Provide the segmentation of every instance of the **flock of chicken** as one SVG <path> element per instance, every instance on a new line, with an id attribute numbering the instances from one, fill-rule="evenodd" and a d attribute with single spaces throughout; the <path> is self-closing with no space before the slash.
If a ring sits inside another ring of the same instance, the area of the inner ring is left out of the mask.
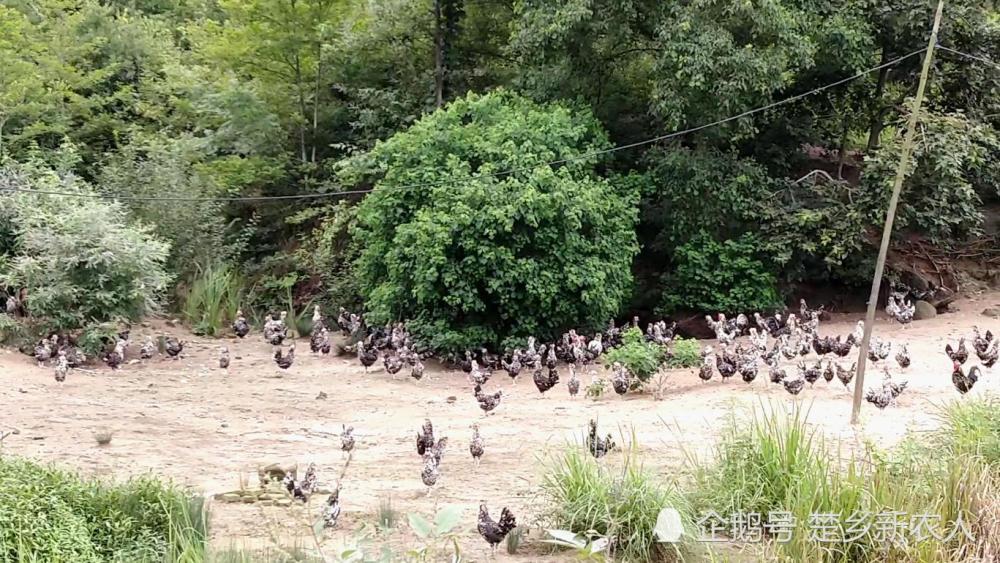
<path id="1" fill-rule="evenodd" d="M 769 381 L 796 395 L 822 378 L 829 383 L 836 377 L 845 387 L 852 382 L 856 366 L 845 367 L 838 359 L 850 355 L 863 339 L 864 321 L 859 321 L 854 331 L 846 336 L 820 336 L 818 330 L 823 309 L 810 309 L 802 299 L 799 314 L 742 315 L 729 320 L 724 314 L 705 318 L 716 335 L 718 350 L 706 345 L 697 375 L 706 384 L 718 374 L 723 382 L 737 375 L 748 384 L 756 379 L 761 366 L 767 366 Z M 607 351 L 622 344 L 624 330 L 640 327 L 636 316 L 629 325 L 617 326 L 611 321 L 606 329 L 589 338 L 571 329 L 555 342 L 539 344 L 535 338 L 528 338 L 525 346 L 499 355 L 482 348 L 451 359 L 466 373 L 475 399 L 485 416 L 492 413 L 503 401 L 504 391 L 483 392 L 495 371 L 504 370 L 515 384 L 522 373 L 530 371 L 535 388 L 543 395 L 559 384 L 558 362 L 569 365 L 568 394 L 574 398 L 580 391 L 579 371 L 596 362 Z M 382 327 L 368 327 L 361 316 L 340 308 L 335 329 L 327 325 L 318 305 L 314 310 L 309 349 L 315 354 L 330 354 L 333 348 L 329 331 L 338 329 L 349 341 L 342 351 L 355 355 L 366 371 L 381 359 L 386 372 L 394 377 L 405 368 L 417 382 L 424 377 L 426 353 L 418 350 L 402 322 Z M 422 461 L 420 476 L 430 493 L 441 477 L 442 459 L 449 440 L 445 437 L 435 438 L 433 425 L 428 418 L 416 436 L 416 450 Z M 54 358 L 56 381 L 64 381 L 68 370 L 87 360 L 78 348 L 54 335 L 39 342 L 33 352 L 40 365 Z M 285 312 L 267 317 L 262 330 L 264 341 L 274 347 L 273 359 L 278 369 L 289 370 L 295 362 L 295 341 L 290 339 Z M 971 390 L 983 374 L 980 366 L 972 366 L 966 375 L 963 366 L 971 356 L 962 337 L 954 348 L 949 343 L 944 350 L 953 364 L 952 383 L 961 394 Z M 516 525 L 514 514 L 504 506 L 498 522 L 491 518 L 485 503 L 481 503 L 476 527 L 493 550 Z M 885 363 L 883 385 L 869 389 L 864 398 L 880 409 L 886 408 L 906 389 L 907 381 L 894 382 Z M 972 346 L 983 367 L 990 368 L 997 362 L 999 341 L 989 330 L 983 334 L 973 326 Z M 302 480 L 287 475 L 283 483 L 292 497 L 305 503 L 316 489 L 316 466 L 311 465 Z M 186 343 L 164 335 L 158 344 L 147 337 L 138 354 L 145 360 L 161 352 L 176 360 Z M 108 341 L 102 360 L 115 370 L 124 362 L 130 341 L 127 329 Z M 611 435 L 599 436 L 596 421 L 590 420 L 585 445 L 594 458 L 601 458 L 616 447 Z M 677 326 L 661 321 L 648 324 L 644 333 L 646 341 L 662 346 L 668 352 Z M 890 317 L 905 325 L 913 320 L 914 306 L 894 292 L 886 309 Z M 623 395 L 633 387 L 634 378 L 622 363 L 611 364 L 610 381 L 616 393 Z M 340 483 L 323 505 L 322 517 L 326 526 L 335 526 L 340 513 Z M 877 365 L 890 357 L 892 342 L 872 338 L 867 358 Z M 469 450 L 477 466 L 487 447 L 478 424 L 473 424 Z M 252 327 L 240 310 L 231 328 L 241 340 L 249 335 Z M 340 436 L 342 452 L 351 452 L 356 444 L 352 426 L 344 426 Z M 893 355 L 898 368 L 905 369 L 912 363 L 905 343 Z M 219 368 L 228 369 L 230 362 L 228 347 L 219 348 Z M 791 376 L 781 362 L 795 362 L 795 372 Z"/>

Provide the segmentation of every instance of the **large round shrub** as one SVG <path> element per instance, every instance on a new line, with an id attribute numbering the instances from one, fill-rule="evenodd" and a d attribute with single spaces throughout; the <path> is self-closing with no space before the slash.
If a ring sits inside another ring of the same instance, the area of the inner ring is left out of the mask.
<path id="1" fill-rule="evenodd" d="M 540 163 L 578 157 L 610 146 L 597 120 L 588 112 L 556 104 L 540 105 L 511 93 L 497 92 L 486 95 L 469 95 L 428 116 L 350 163 L 342 173 L 347 181 L 360 182 L 365 174 L 379 172 L 374 191 L 360 205 L 354 234 L 363 247 L 356 269 L 371 323 L 406 319 L 419 338 L 436 350 L 456 350 L 475 344 L 499 345 L 506 337 L 550 337 L 569 327 L 587 328 L 604 323 L 617 312 L 631 287 L 630 263 L 638 250 L 634 230 L 638 195 L 631 189 L 614 185 L 594 172 L 600 158 L 589 156 L 551 166 Z M 513 169 L 517 171 L 496 176 L 487 175 Z"/>

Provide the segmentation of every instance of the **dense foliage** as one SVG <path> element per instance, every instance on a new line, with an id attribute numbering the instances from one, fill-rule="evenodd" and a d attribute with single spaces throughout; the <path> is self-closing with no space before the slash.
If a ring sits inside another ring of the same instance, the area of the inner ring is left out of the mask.
<path id="1" fill-rule="evenodd" d="M 94 199 L 73 199 L 21 193 L 4 196 L 4 205 L 11 214 L 9 220 L 16 235 L 16 244 L 0 276 L 0 284 L 8 287 L 27 288 L 28 299 L 26 305 L 29 314 L 45 320 L 55 329 L 74 329 L 88 324 L 119 319 L 137 319 L 158 309 L 159 301 L 171 278 L 164 267 L 170 245 L 156 239 L 144 227 L 126 222 L 126 211 L 121 204 Z M 94 195 L 89 186 L 71 174 L 60 175 L 57 171 L 38 167 L 25 167 L 4 179 L 17 187 Z"/>
<path id="2" fill-rule="evenodd" d="M 139 479 L 122 484 L 109 484 L 83 479 L 77 475 L 17 458 L 0 457 L 0 562 L 45 561 L 70 561 L 84 563 L 123 561 L 150 563 L 161 561 L 201 560 L 207 538 L 207 524 L 200 499 L 190 497 L 184 492 L 150 478 Z"/>
<path id="3" fill-rule="evenodd" d="M 633 327 L 625 331 L 622 336 L 622 345 L 608 351 L 604 356 L 605 366 L 610 366 L 616 363 L 620 363 L 635 377 L 641 382 L 647 382 L 660 368 L 664 359 L 664 350 L 659 345 L 646 341 L 640 329 Z"/>
<path id="4" fill-rule="evenodd" d="M 224 264 L 240 276 L 248 311 L 294 307 L 297 315 L 312 302 L 370 309 L 376 319 L 418 319 L 423 336 L 448 346 L 475 341 L 484 343 L 657 310 L 752 308 L 783 299 L 799 283 L 858 283 L 871 274 L 872 238 L 882 218 L 921 58 L 915 55 L 836 86 L 813 91 L 925 47 L 936 2 L 841 0 L 826 2 L 692 0 L 685 2 L 583 0 L 484 2 L 461 0 L 194 0 L 182 2 L 41 0 L 0 5 L 0 169 L 39 161 L 95 192 L 123 198 L 110 207 L 122 226 L 170 244 L 165 261 L 147 252 L 177 283 L 165 293 L 180 310 L 205 269 Z M 1000 74 L 989 63 L 937 50 L 896 236 L 922 237 L 947 248 L 995 231 L 985 219 L 1000 199 Z M 954 2 L 946 5 L 939 42 L 986 60 L 1000 60 L 1000 17 L 994 3 Z M 0 208 L 0 274 L 14 282 L 10 258 L 20 240 Z M 628 149 L 534 169 L 540 163 L 614 146 Z M 204 201 L 197 198 L 249 198 L 313 194 L 309 199 Z M 392 195 L 387 188 L 410 184 L 434 184 Z M 60 155 L 68 145 L 79 152 L 70 162 Z M 109 237 L 104 250 L 124 254 Z M 749 111 L 801 95 L 765 111 Z M 516 170 L 487 180 L 479 174 Z M 595 241 L 585 227 L 606 237 Z"/>
<path id="5" fill-rule="evenodd" d="M 381 173 L 374 190 L 360 205 L 355 235 L 363 248 L 356 267 L 372 323 L 382 323 L 399 318 L 410 320 L 413 331 L 436 349 L 457 350 L 482 341 L 497 345 L 508 335 L 553 337 L 567 328 L 600 326 L 616 314 L 631 290 L 631 262 L 635 251 L 635 196 L 595 174 L 596 159 L 586 155 L 609 145 L 598 123 L 585 112 L 558 105 L 539 105 L 515 95 L 501 92 L 459 100 L 346 164 L 345 174 Z M 519 167 L 519 173 L 499 176 L 489 174 Z M 556 160 L 568 160 L 560 167 L 536 164 Z"/>

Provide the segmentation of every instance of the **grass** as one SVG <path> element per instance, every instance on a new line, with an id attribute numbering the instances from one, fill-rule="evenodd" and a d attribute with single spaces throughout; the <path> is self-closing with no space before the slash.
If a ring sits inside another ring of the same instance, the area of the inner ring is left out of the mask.
<path id="1" fill-rule="evenodd" d="M 700 365 L 702 361 L 701 354 L 701 347 L 698 340 L 693 338 L 689 339 L 685 339 L 681 337 L 676 337 L 673 342 L 671 351 L 666 362 L 669 367 L 676 368 L 687 368 L 696 367 Z"/>
<path id="2" fill-rule="evenodd" d="M 395 508 L 390 497 L 385 497 L 380 499 L 376 514 L 376 524 L 379 529 L 385 531 L 395 528 L 399 520 L 399 513 Z"/>
<path id="3" fill-rule="evenodd" d="M 710 463 L 698 465 L 691 501 L 699 515 L 712 511 L 726 517 L 732 514 L 790 512 L 797 521 L 790 541 L 767 543 L 771 556 L 790 561 L 839 562 L 898 561 L 916 562 L 978 560 L 995 560 L 1000 506 L 997 494 L 996 444 L 1000 437 L 994 432 L 1000 416 L 991 402 L 959 401 L 943 407 L 944 426 L 930 436 L 912 437 L 891 452 L 882 452 L 868 444 L 856 457 L 845 457 L 806 423 L 808 412 L 797 408 L 786 417 L 782 406 L 755 412 L 749 420 L 731 419 Z M 812 514 L 836 514 L 841 526 L 851 514 L 877 515 L 889 511 L 902 512 L 905 519 L 925 515 L 951 527 L 959 515 L 972 528 L 975 539 L 957 538 L 947 542 L 930 537 L 920 541 L 908 534 L 906 543 L 888 543 L 879 537 L 874 525 L 850 540 L 821 543 L 810 537 Z"/>
<path id="4" fill-rule="evenodd" d="M 684 497 L 675 490 L 665 485 L 639 463 L 633 435 L 631 448 L 626 451 L 621 466 L 613 466 L 611 455 L 598 462 L 582 448 L 569 448 L 551 460 L 547 465 L 542 484 L 550 508 L 543 518 L 547 527 L 610 538 L 615 558 L 625 561 L 671 560 L 680 558 L 681 550 L 674 544 L 658 544 L 653 532 L 660 511 L 667 506 L 677 508 L 686 519 L 689 514 Z M 692 520 L 685 521 L 690 529 Z"/>
<path id="5" fill-rule="evenodd" d="M 230 325 L 246 294 L 244 280 L 232 266 L 225 264 L 213 264 L 204 267 L 198 266 L 195 277 L 183 301 L 182 314 L 195 333 L 210 336 L 218 336 Z"/>
<path id="6" fill-rule="evenodd" d="M 513 555 L 517 553 L 523 541 L 526 532 L 525 528 L 521 526 L 517 526 L 506 535 L 505 540 L 505 549 L 508 554 Z"/>
<path id="7" fill-rule="evenodd" d="M 119 484 L 110 484 L 81 478 L 71 473 L 18 458 L 4 457 L 0 459 L 0 561 L 5 563 L 68 562 L 80 563 L 123 562 L 151 563 L 155 562 L 200 563 L 204 560 L 208 524 L 203 499 L 189 495 L 181 490 L 152 478 L 142 478 Z"/>

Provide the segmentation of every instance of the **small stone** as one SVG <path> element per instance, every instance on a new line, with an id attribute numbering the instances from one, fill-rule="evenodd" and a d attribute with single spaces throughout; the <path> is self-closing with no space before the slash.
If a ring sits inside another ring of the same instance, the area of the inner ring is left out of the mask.
<path id="1" fill-rule="evenodd" d="M 275 504 L 275 500 L 267 499 L 259 501 L 261 502 L 258 503 L 263 506 L 272 506 Z"/>
<path id="2" fill-rule="evenodd" d="M 316 397 L 317 400 L 324 400 L 328 398 L 328 396 L 326 392 L 320 391 Z"/>
<path id="3" fill-rule="evenodd" d="M 216 495 L 216 499 L 222 502 L 226 502 L 230 503 L 234 502 L 238 502 L 241 500 L 241 496 L 237 493 L 225 493 L 217 496 Z"/>
<path id="4" fill-rule="evenodd" d="M 225 422 L 224 422 L 220 424 L 221 428 L 228 428 L 229 426 L 229 424 Z"/>
<path id="5" fill-rule="evenodd" d="M 983 310 L 981 315 L 991 318 L 996 319 L 1000 318 L 1000 307 L 991 307 Z"/>
<path id="6" fill-rule="evenodd" d="M 23 388 L 18 388 L 18 392 L 21 393 L 26 394 L 28 391 Z"/>
<path id="7" fill-rule="evenodd" d="M 457 397 L 455 396 L 449 396 L 448 398 L 447 396 L 446 402 L 450 404 L 454 404 L 457 400 Z"/>
<path id="8" fill-rule="evenodd" d="M 284 498 L 286 499 L 275 500 L 274 503 L 277 506 L 286 507 L 291 506 L 291 503 L 292 505 L 291 499 Z"/>
<path id="9" fill-rule="evenodd" d="M 241 502 L 245 504 L 251 504 L 256 502 L 259 500 L 255 497 L 251 496 L 244 496 L 242 497 L 241 498 Z"/>
<path id="10" fill-rule="evenodd" d="M 935 318 L 937 315 L 937 311 L 935 307 L 928 302 L 919 300 L 915 302 L 915 312 L 913 316 L 914 320 L 925 320 Z"/>
<path id="11" fill-rule="evenodd" d="M 167 326 L 174 327 L 177 323 L 177 321 L 175 320 L 166 320 L 165 323 Z"/>

